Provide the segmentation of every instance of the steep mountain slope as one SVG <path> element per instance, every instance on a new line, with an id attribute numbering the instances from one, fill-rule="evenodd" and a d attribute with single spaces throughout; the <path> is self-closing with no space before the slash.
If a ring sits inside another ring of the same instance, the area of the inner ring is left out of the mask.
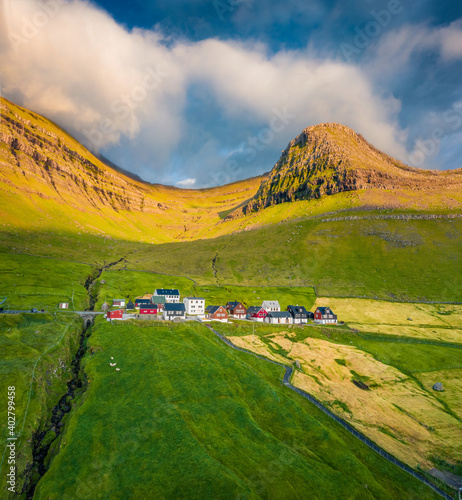
<path id="1" fill-rule="evenodd" d="M 297 138 L 290 142 L 268 177 L 264 179 L 257 193 L 252 200 L 236 213 L 246 214 L 273 205 L 290 201 L 314 199 L 343 192 L 365 190 L 393 192 L 393 196 L 378 194 L 375 204 L 372 197 L 368 197 L 369 203 L 382 207 L 385 201 L 391 207 L 407 207 L 408 203 L 399 196 L 417 190 L 422 198 L 421 208 L 425 208 L 428 204 L 441 207 L 460 207 L 462 201 L 459 195 L 462 187 L 462 169 L 451 171 L 434 171 L 411 168 L 379 151 L 367 142 L 363 137 L 347 127 L 334 123 L 328 123 L 306 128 Z M 444 198 L 439 198 L 443 192 Z"/>
<path id="2" fill-rule="evenodd" d="M 38 231 L 52 228 L 67 231 L 87 231 L 105 236 L 152 243 L 182 239 L 185 233 L 192 229 L 192 235 L 199 233 L 203 227 L 212 227 L 222 220 L 221 212 L 231 210 L 253 196 L 261 181 L 260 177 L 217 188 L 202 190 L 185 190 L 142 182 L 110 167 L 91 154 L 74 139 L 52 122 L 1 98 L 0 145 L 0 215 L 4 225 Z"/>
<path id="3" fill-rule="evenodd" d="M 462 206 L 462 170 L 439 172 L 412 169 L 378 151 L 352 130 L 337 124 L 324 124 L 306 129 L 298 138 L 291 142 L 270 174 L 211 189 L 189 190 L 150 184 L 97 158 L 53 122 L 1 98 L 0 133 L 0 240 L 3 247 L 34 254 L 48 255 L 44 247 L 56 248 L 56 239 L 63 239 L 59 246 L 75 253 L 85 246 L 88 256 L 97 246 L 105 253 L 115 240 L 119 246 L 122 240 L 133 246 L 214 238 L 275 224 L 285 221 L 309 218 L 346 211 L 396 209 L 427 214 L 459 211 Z"/>

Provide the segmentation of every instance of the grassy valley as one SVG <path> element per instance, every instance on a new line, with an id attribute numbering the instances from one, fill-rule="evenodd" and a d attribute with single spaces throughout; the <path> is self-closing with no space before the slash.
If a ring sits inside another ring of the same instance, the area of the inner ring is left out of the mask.
<path id="1" fill-rule="evenodd" d="M 291 382 L 307 391 L 389 452 L 426 474 L 432 466 L 457 473 L 461 468 L 462 219 L 459 171 L 438 176 L 397 164 L 341 127 L 321 128 L 310 141 L 291 143 L 272 174 L 202 191 L 149 184 L 117 172 L 90 153 L 55 123 L 1 98 L 0 149 L 0 293 L 6 309 L 47 309 L 47 314 L 0 315 L 2 391 L 14 384 L 17 389 L 17 417 L 21 427 L 18 463 L 21 488 L 38 482 L 34 498 L 59 499 L 97 498 L 307 498 L 397 498 L 437 498 L 432 490 L 382 459 L 308 402 L 281 384 L 281 368 L 228 348 L 200 323 L 105 322 L 100 316 L 84 338 L 82 320 L 70 312 L 61 314 L 56 309 L 59 302 L 69 302 L 71 311 L 100 307 L 115 298 L 135 298 L 160 287 L 179 288 L 182 296 L 204 296 L 207 305 L 237 300 L 248 306 L 276 299 L 284 309 L 290 304 L 331 307 L 344 324 L 336 327 L 283 327 L 237 322 L 216 327 L 239 345 L 285 364 L 301 363 Z M 73 399 L 66 396 L 66 414 L 57 433 L 50 422 L 68 388 L 67 383 L 78 376 L 80 386 Z M 358 183 L 340 182 L 337 159 L 351 158 L 345 180 L 358 171 Z M 52 445 L 38 463 L 37 441 Z M 327 153 L 313 166 L 313 145 L 322 149 Z M 2 439 L 5 443 L 6 419 L 0 408 Z M 433 383 L 442 382 L 445 392 L 433 392 Z M 363 390 L 352 381 L 365 383 L 370 390 Z M 1 487 L 6 487 L 2 468 Z"/>

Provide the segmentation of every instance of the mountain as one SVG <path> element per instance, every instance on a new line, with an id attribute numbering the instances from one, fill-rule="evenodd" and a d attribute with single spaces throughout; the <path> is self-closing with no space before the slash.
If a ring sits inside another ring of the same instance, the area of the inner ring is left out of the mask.
<path id="1" fill-rule="evenodd" d="M 1 110 L 0 133 L 0 214 L 4 227 L 20 228 L 35 231 L 55 230 L 79 232 L 86 231 L 103 236 L 152 243 L 199 237 L 204 231 L 214 227 L 223 220 L 222 212 L 233 210 L 254 195 L 262 179 L 258 177 L 211 189 L 188 190 L 144 182 L 138 177 L 119 168 L 104 159 L 97 158 L 57 125 L 43 117 L 1 98 L 0 102 Z"/>
<path id="2" fill-rule="evenodd" d="M 336 124 L 323 124 L 306 129 L 290 143 L 271 172 L 261 176 L 210 189 L 183 189 L 144 182 L 139 177 L 121 169 L 103 157 L 97 158 L 57 125 L 45 118 L 2 98 L 0 102 L 2 118 L 0 122 L 0 214 L 4 235 L 8 232 L 17 241 L 10 246 L 18 248 L 19 230 L 39 235 L 34 241 L 43 241 L 47 232 L 55 235 L 131 242 L 153 244 L 214 238 L 297 219 L 315 217 L 328 213 L 369 209 L 398 209 L 431 213 L 461 209 L 462 203 L 462 170 L 439 172 L 413 169 L 380 152 L 349 128 Z"/>
<path id="3" fill-rule="evenodd" d="M 403 195 L 419 192 L 420 208 L 425 208 L 429 204 L 437 204 L 441 208 L 460 206 L 461 201 L 458 195 L 462 187 L 462 169 L 451 171 L 424 170 L 410 167 L 378 150 L 357 133 L 345 126 L 334 123 L 324 123 L 319 125 L 308 127 L 289 144 L 268 176 L 264 179 L 255 196 L 233 215 L 246 214 L 277 204 L 291 201 L 317 199 L 327 195 L 332 195 L 343 192 L 367 190 L 380 191 L 374 204 L 382 207 L 385 199 L 389 208 L 409 207 L 405 200 L 399 198 Z M 388 196 L 383 192 L 394 193 L 393 197 Z M 446 199 L 439 199 L 442 193 Z M 452 195 L 456 197 L 458 201 L 451 199 Z"/>

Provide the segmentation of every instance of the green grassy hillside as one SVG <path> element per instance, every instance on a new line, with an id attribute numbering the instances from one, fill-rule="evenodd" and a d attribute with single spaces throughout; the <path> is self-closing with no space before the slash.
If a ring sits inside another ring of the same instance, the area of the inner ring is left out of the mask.
<path id="1" fill-rule="evenodd" d="M 374 214 L 363 214 L 364 219 L 328 220 L 300 220 L 208 240 L 160 245 L 143 249 L 129 257 L 124 266 L 131 269 L 186 275 L 199 283 L 238 284 L 249 286 L 314 286 L 320 296 L 363 296 L 393 300 L 452 301 L 462 302 L 462 223 L 461 219 L 415 220 L 398 219 L 394 220 L 377 220 Z"/>
<path id="2" fill-rule="evenodd" d="M 145 293 L 153 293 L 155 288 L 179 288 L 182 298 L 189 296 L 199 296 L 205 298 L 207 305 L 224 305 L 229 301 L 241 301 L 245 306 L 256 305 L 261 305 L 263 300 L 279 300 L 281 307 L 285 308 L 292 304 L 304 304 L 308 309 L 312 307 L 316 299 L 313 287 L 254 287 L 230 285 L 221 286 L 217 285 L 199 285 L 189 278 L 178 276 L 171 276 L 145 272 L 123 271 L 104 271 L 101 276 L 95 289 L 98 294 L 97 310 L 106 301 L 111 305 L 114 298 L 134 298 Z"/>
<path id="3" fill-rule="evenodd" d="M 78 316 L 67 314 L 42 314 L 38 315 L 24 314 L 20 315 L 0 315 L 0 390 L 4 400 L 0 407 L 0 459 L 1 463 L 0 488 L 0 498 L 19 498 L 19 495 L 9 495 L 5 492 L 8 454 L 4 454 L 6 444 L 8 415 L 7 399 L 8 387 L 15 387 L 15 403 L 14 412 L 16 421 L 15 434 L 20 437 L 16 443 L 17 493 L 21 492 L 24 483 L 29 475 L 28 468 L 32 461 L 32 451 L 34 434 L 43 430 L 52 413 L 52 409 L 67 390 L 66 382 L 72 378 L 72 365 L 82 328 L 82 321 Z"/>
<path id="4" fill-rule="evenodd" d="M 57 310 L 59 302 L 68 302 L 70 310 L 83 310 L 88 307 L 87 292 L 84 286 L 86 280 L 92 270 L 91 266 L 87 265 L 25 255 L 17 255 L 0 253 L 0 296 L 7 297 L 3 307 L 7 306 L 11 309 L 22 310 L 30 310 L 31 308 L 44 309 L 51 311 Z"/>
<path id="5" fill-rule="evenodd" d="M 460 467 L 462 463 L 462 421 L 460 411 L 462 356 L 462 344 L 444 342 L 406 336 L 405 331 L 407 320 L 397 317 L 395 335 L 368 333 L 369 323 L 355 324 L 355 330 L 350 330 L 346 325 L 325 327 L 312 325 L 303 327 L 293 326 L 253 325 L 244 322 L 218 325 L 217 329 L 239 346 L 287 363 L 299 362 L 302 368 L 294 375 L 294 384 L 312 394 L 376 443 L 411 466 L 427 471 L 433 467 L 441 467 L 436 457 L 449 466 Z M 365 382 L 370 390 L 362 390 L 353 384 L 353 380 Z M 413 316 L 418 317 L 421 305 L 405 305 L 408 310 L 413 307 Z M 444 392 L 433 391 L 433 384 L 443 382 Z M 462 315 L 455 311 L 453 320 L 460 328 Z M 400 305 L 388 304 L 387 310 L 393 314 L 394 307 L 398 313 Z M 322 303 L 330 304 L 329 299 L 321 298 Z M 334 310 L 341 315 L 344 310 L 340 308 Z M 363 310 L 367 310 L 368 304 L 363 304 Z M 338 307 L 339 298 L 334 301 Z"/>
<path id="6" fill-rule="evenodd" d="M 110 324 L 101 320 L 94 331 L 90 341 L 95 354 L 86 358 L 85 365 L 89 386 L 81 405 L 73 415 L 49 471 L 38 484 L 35 499 L 95 498 L 95 490 L 99 498 L 288 498 L 305 498 L 308 491 L 311 498 L 338 498 L 348 492 L 348 498 L 437 498 L 433 492 L 368 449 L 310 404 L 280 384 L 281 369 L 248 355 L 232 351 L 199 324 L 156 327 L 145 324 Z M 118 365 L 110 367 L 111 358 Z"/>

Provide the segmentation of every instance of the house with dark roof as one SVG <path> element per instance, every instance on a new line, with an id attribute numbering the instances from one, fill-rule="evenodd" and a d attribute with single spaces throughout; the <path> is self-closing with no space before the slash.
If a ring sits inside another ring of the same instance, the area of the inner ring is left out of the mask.
<path id="1" fill-rule="evenodd" d="M 180 301 L 180 293 L 178 289 L 156 289 L 153 295 L 152 300 L 154 302 L 156 301 L 156 297 L 165 297 L 167 303 L 179 303 Z"/>
<path id="2" fill-rule="evenodd" d="M 129 310 L 133 310 L 135 309 L 135 305 L 130 299 L 126 306 L 126 309 Z"/>
<path id="3" fill-rule="evenodd" d="M 228 311 L 222 306 L 208 306 L 206 309 L 206 318 L 210 320 L 214 320 L 218 321 L 227 322 L 228 320 Z"/>
<path id="4" fill-rule="evenodd" d="M 228 314 L 234 318 L 239 319 L 244 319 L 246 318 L 247 310 L 244 305 L 240 302 L 228 302 L 225 307 L 228 312 Z"/>
<path id="5" fill-rule="evenodd" d="M 287 311 L 275 311 L 271 312 L 268 312 L 267 316 L 264 318 L 264 322 L 272 324 L 293 324 L 294 320 L 291 314 Z"/>
<path id="6" fill-rule="evenodd" d="M 253 320 L 254 321 L 263 322 L 265 317 L 267 316 L 267 312 L 262 307 L 258 306 L 250 306 L 247 310 L 247 319 Z"/>
<path id="7" fill-rule="evenodd" d="M 152 303 L 150 299 L 146 298 L 137 298 L 135 301 L 135 306 L 136 308 L 140 308 L 142 306 L 151 305 Z"/>
<path id="8" fill-rule="evenodd" d="M 305 307 L 303 306 L 299 306 L 289 305 L 287 309 L 288 312 L 290 313 L 294 320 L 294 324 L 302 324 L 307 323 L 309 319 L 314 318 L 314 314 L 308 311 L 307 311 Z"/>
<path id="9" fill-rule="evenodd" d="M 337 324 L 337 317 L 332 311 L 329 307 L 318 307 L 314 313 L 314 320 L 316 323 L 323 324 Z"/>
<path id="10" fill-rule="evenodd" d="M 186 310 L 184 303 L 166 303 L 163 313 L 163 319 L 166 320 L 184 319 L 185 318 Z"/>

